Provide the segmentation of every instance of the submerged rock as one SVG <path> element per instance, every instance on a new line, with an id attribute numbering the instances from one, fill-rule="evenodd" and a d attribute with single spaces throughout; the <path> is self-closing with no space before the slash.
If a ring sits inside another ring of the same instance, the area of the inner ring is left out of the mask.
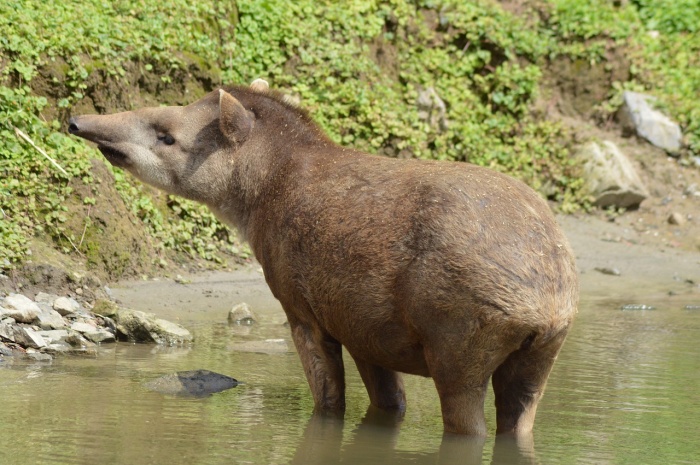
<path id="1" fill-rule="evenodd" d="M 620 276 L 621 274 L 620 270 L 616 268 L 604 267 L 596 267 L 595 270 L 603 274 L 615 276 Z"/>
<path id="2" fill-rule="evenodd" d="M 153 391 L 168 395 L 201 397 L 232 388 L 238 385 L 238 381 L 231 377 L 206 370 L 184 371 L 163 376 L 155 380 L 145 383 L 146 388 Z"/>
<path id="3" fill-rule="evenodd" d="M 276 354 L 285 354 L 290 352 L 288 345 L 285 339 L 265 339 L 267 340 L 255 341 L 249 341 L 230 344 L 228 347 L 231 350 L 239 352 L 247 352 L 271 355 Z"/>
<path id="4" fill-rule="evenodd" d="M 640 304 L 628 304 L 623 306 L 622 305 L 621 310 L 627 311 L 632 310 L 653 310 L 656 308 L 650 305 Z"/>
<path id="5" fill-rule="evenodd" d="M 250 307 L 247 303 L 243 302 L 236 305 L 229 311 L 228 318 L 228 322 L 233 324 L 246 325 L 250 325 L 256 323 L 257 319 Z"/>

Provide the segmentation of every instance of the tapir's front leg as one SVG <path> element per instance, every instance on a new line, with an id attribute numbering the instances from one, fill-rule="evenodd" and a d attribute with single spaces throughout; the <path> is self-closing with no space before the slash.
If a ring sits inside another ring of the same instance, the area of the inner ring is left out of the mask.
<path id="1" fill-rule="evenodd" d="M 342 345 L 316 325 L 311 325 L 294 321 L 290 318 L 290 325 L 293 339 L 304 369 L 314 399 L 316 411 L 344 412 L 345 407 L 345 391 L 344 368 L 342 357 Z"/>

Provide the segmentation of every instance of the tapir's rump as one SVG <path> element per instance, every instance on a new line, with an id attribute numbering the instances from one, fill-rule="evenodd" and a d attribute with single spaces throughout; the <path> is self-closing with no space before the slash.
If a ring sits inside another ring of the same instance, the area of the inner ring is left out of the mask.
<path id="1" fill-rule="evenodd" d="M 457 433 L 485 435 L 483 404 L 488 380 L 492 379 L 497 409 L 497 432 L 527 435 L 532 429 L 536 409 L 550 371 L 577 310 L 578 290 L 576 269 L 570 248 L 544 201 L 522 182 L 471 164 L 393 159 L 369 155 L 335 145 L 306 114 L 268 90 L 265 82 L 257 79 L 250 88 L 232 87 L 212 93 L 186 107 L 149 108 L 110 115 L 72 117 L 69 132 L 97 143 L 109 161 L 125 168 L 145 182 L 206 204 L 224 221 L 240 230 L 250 243 L 272 291 L 283 306 L 318 410 L 343 410 L 345 405 L 342 345 L 352 357 L 365 384 L 372 404 L 383 409 L 405 409 L 405 396 L 399 372 L 433 377 L 440 398 L 445 429 Z"/>

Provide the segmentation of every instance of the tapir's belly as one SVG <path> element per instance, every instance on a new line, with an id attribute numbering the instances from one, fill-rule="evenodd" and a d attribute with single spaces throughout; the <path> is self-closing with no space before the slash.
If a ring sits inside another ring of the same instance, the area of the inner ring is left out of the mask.
<path id="1" fill-rule="evenodd" d="M 335 337 L 347 350 L 353 358 L 394 371 L 423 376 L 429 376 L 422 343 L 409 330 L 402 325 L 392 321 L 379 322 L 357 321 L 349 323 L 342 321 L 343 328 L 338 328 L 332 322 L 328 322 L 330 327 L 325 329 Z"/>

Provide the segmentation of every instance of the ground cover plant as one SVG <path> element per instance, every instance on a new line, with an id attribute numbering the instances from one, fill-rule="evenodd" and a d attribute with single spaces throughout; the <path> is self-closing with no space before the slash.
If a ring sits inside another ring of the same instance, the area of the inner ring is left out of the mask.
<path id="1" fill-rule="evenodd" d="M 71 112 L 114 111 L 146 105 L 188 103 L 222 83 L 247 83 L 260 76 L 297 100 L 338 143 L 388 156 L 429 158 L 472 162 L 506 172 L 525 180 L 564 212 L 588 207 L 576 161 L 572 156 L 572 136 L 566 125 L 542 108 L 541 102 L 556 59 L 567 59 L 608 66 L 612 52 L 627 58 L 630 71 L 628 80 L 612 82 L 597 110 L 604 116 L 613 114 L 623 89 L 641 89 L 653 94 L 685 128 L 689 154 L 700 154 L 700 110 L 695 102 L 700 91 L 700 10 L 692 0 L 611 2 L 603 0 L 461 1 L 356 0 L 345 2 L 303 0 L 291 3 L 278 0 L 233 2 L 168 0 L 9 1 L 0 5 L 0 269 L 12 269 L 32 258 L 32 241 L 42 241 L 115 277 L 130 272 L 130 256 L 111 250 L 109 261 L 96 243 L 113 226 L 100 211 L 123 207 L 123 220 L 142 232 L 132 236 L 151 248 L 141 258 L 156 267 L 180 255 L 221 263 L 227 257 L 248 257 L 249 251 L 205 209 L 178 198 L 155 194 L 119 170 L 109 168 L 105 175 L 96 175 L 95 165 L 104 163 L 97 151 L 67 136 L 63 130 Z M 444 101 L 444 119 L 437 123 L 421 114 L 415 102 L 429 88 Z M 103 200 L 107 183 L 115 187 L 121 207 Z M 18 130 L 56 161 L 63 171 L 53 166 Z"/>

